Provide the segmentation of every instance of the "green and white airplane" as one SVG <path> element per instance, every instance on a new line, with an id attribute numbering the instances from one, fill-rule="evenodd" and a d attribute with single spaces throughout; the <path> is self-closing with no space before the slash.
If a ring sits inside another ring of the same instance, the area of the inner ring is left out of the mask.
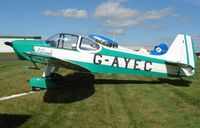
<path id="1" fill-rule="evenodd" d="M 194 52 L 194 47 L 193 42 L 191 36 L 186 35 L 182 34 L 177 35 L 174 41 L 169 48 L 165 53 L 159 55 L 155 55 L 145 52 L 136 51 L 120 46 L 115 42 L 108 39 L 102 36 L 94 35 L 90 35 L 91 38 L 87 38 L 82 36 L 71 34 L 65 33 L 61 33 L 52 36 L 45 41 L 41 40 L 18 40 L 11 42 L 5 42 L 5 44 L 11 46 L 20 59 L 28 60 L 34 63 L 39 63 L 47 65 L 42 77 L 37 77 L 31 78 L 29 82 L 31 87 L 42 88 L 52 88 L 57 87 L 51 79 L 52 78 L 57 79 L 55 74 L 58 70 L 60 66 L 69 69 L 76 70 L 81 72 L 98 73 L 128 74 L 139 75 L 158 76 L 181 77 L 186 76 L 190 76 L 194 75 L 196 67 L 195 63 L 196 61 L 196 56 Z M 156 48 L 157 52 L 163 51 L 161 48 Z"/>

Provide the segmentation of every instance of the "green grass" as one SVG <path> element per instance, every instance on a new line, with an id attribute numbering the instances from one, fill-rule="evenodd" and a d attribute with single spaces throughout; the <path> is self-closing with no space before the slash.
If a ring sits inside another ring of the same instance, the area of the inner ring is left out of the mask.
<path id="1" fill-rule="evenodd" d="M 60 72 L 62 75 L 71 74 L 66 77 L 75 81 L 74 83 L 66 84 L 66 87 L 53 90 L 43 90 L 37 93 L 5 101 L 0 101 L 0 127 L 35 127 L 39 128 L 42 127 L 49 128 L 47 127 L 59 128 L 63 127 L 84 128 L 103 128 L 111 127 L 128 128 L 126 127 L 139 128 L 143 127 L 146 128 L 178 128 L 200 128 L 200 80 L 199 69 L 200 63 L 198 63 L 196 76 L 185 78 L 183 82 L 175 78 L 170 78 L 164 77 L 160 78 L 154 77 L 124 75 L 102 74 L 95 75 L 95 82 L 92 81 L 92 75 L 72 73 L 73 71 L 61 69 Z M 32 65 L 27 62 L 21 61 L 14 61 L 12 62 L 4 62 L 0 63 L 0 96 L 6 96 L 22 92 L 26 92 L 30 90 L 28 83 L 29 79 L 34 76 L 41 76 L 44 67 L 40 65 L 42 70 L 27 70 L 21 66 Z M 81 79 L 86 77 L 91 79 L 86 80 Z"/>
<path id="2" fill-rule="evenodd" d="M 3 58 L 16 58 L 18 56 L 14 53 L 0 53 L 0 59 Z"/>

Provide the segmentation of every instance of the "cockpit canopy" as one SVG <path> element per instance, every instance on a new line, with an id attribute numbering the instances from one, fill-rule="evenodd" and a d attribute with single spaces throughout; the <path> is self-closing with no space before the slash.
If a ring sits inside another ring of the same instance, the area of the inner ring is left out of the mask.
<path id="1" fill-rule="evenodd" d="M 71 50 L 80 50 L 91 51 L 95 51 L 99 49 L 100 47 L 97 43 L 93 41 L 83 37 L 77 35 L 65 33 L 59 33 L 61 34 L 57 34 L 50 37 L 46 40 L 46 43 L 50 45 L 51 46 L 55 47 L 60 48 Z"/>
<path id="2" fill-rule="evenodd" d="M 106 37 L 99 35 L 94 34 L 90 34 L 89 37 L 99 43 L 108 47 L 117 48 L 118 48 L 118 43 L 117 43 L 114 41 Z"/>

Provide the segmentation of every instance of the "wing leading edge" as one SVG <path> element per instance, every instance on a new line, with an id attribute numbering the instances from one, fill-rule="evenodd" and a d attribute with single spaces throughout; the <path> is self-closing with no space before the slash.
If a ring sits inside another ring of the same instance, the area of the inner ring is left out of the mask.
<path id="1" fill-rule="evenodd" d="M 63 60 L 58 58 L 53 57 L 49 55 L 38 53 L 37 53 L 33 51 L 27 51 L 29 52 L 24 52 L 24 54 L 28 56 L 32 62 L 35 62 L 47 65 L 47 64 L 52 65 L 59 67 L 61 67 L 74 70 L 84 72 L 91 72 L 85 68 L 74 63 L 67 60 Z"/>

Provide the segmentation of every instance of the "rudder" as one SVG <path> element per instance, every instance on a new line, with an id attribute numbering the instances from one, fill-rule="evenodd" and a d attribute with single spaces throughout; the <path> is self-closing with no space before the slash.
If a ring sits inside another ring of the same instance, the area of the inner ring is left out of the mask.
<path id="1" fill-rule="evenodd" d="M 167 52 L 163 57 L 173 63 L 177 63 L 179 65 L 186 76 L 189 76 L 194 74 L 196 66 L 196 56 L 194 50 L 193 40 L 192 40 L 191 36 L 182 34 L 178 34 L 175 39 Z"/>

